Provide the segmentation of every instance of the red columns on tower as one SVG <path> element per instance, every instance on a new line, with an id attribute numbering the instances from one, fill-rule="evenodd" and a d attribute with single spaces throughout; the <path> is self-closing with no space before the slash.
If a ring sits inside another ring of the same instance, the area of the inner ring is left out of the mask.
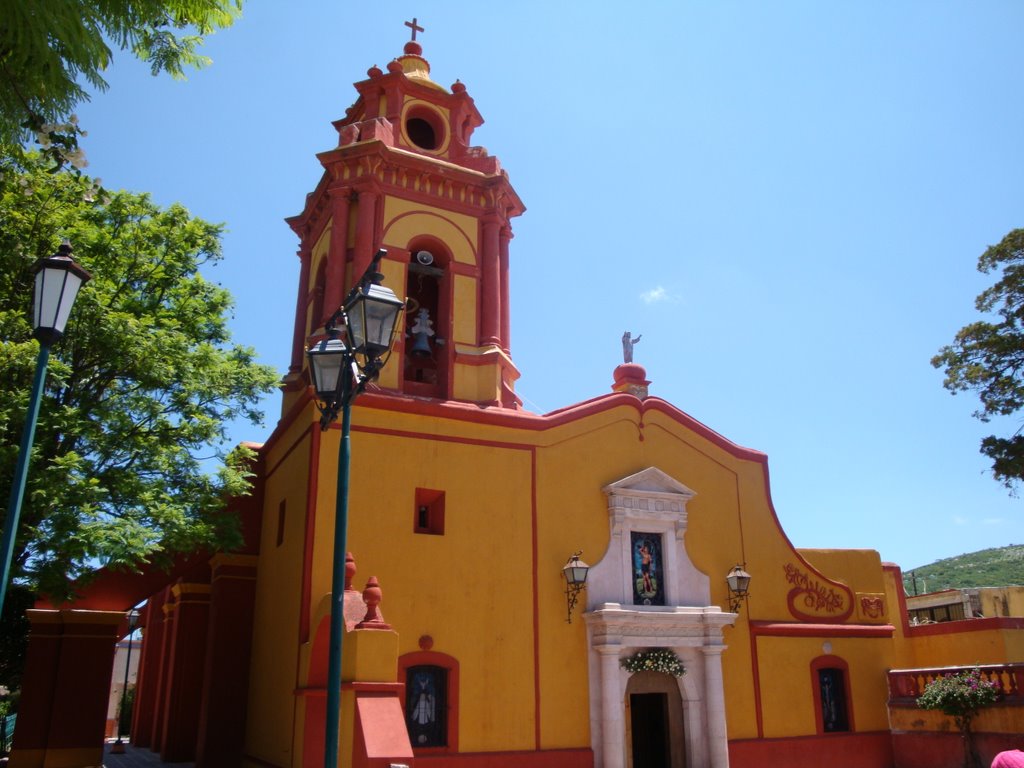
<path id="1" fill-rule="evenodd" d="M 353 263 L 351 275 L 353 281 L 358 279 L 365 271 L 375 253 L 376 227 L 376 210 L 379 193 L 370 189 L 361 189 L 358 194 L 358 201 Z"/>
<path id="2" fill-rule="evenodd" d="M 512 235 L 511 228 L 507 225 L 503 225 L 500 230 L 499 257 L 501 309 L 500 313 L 501 345 L 506 354 L 510 354 L 510 329 L 511 325 L 510 320 L 509 251 L 509 246 Z"/>
<path id="3" fill-rule="evenodd" d="M 501 309 L 500 252 L 499 237 L 501 223 L 495 218 L 490 218 L 483 221 L 483 237 L 481 257 L 481 286 L 480 309 L 481 321 L 480 344 L 501 344 Z"/>
<path id="4" fill-rule="evenodd" d="M 289 373 L 297 373 L 302 370 L 305 349 L 307 313 L 308 313 L 311 254 L 308 247 L 304 246 L 298 253 L 300 260 L 300 274 L 297 295 L 291 359 L 289 369 Z"/>
<path id="5" fill-rule="evenodd" d="M 332 211 L 330 242 L 328 256 L 324 302 L 324 313 L 328 316 L 340 306 L 344 296 L 345 271 L 347 252 L 348 228 L 351 190 L 346 188 L 331 191 L 330 199 Z M 319 323 L 322 317 L 314 320 Z"/>

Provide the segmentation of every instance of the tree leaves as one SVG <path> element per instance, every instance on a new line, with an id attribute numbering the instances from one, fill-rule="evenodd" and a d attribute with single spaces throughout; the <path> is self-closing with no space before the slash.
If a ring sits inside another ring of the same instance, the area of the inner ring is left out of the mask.
<path id="1" fill-rule="evenodd" d="M 278 383 L 274 370 L 256 363 L 254 350 L 231 343 L 227 320 L 233 301 L 225 290 L 205 279 L 199 270 L 220 260 L 220 227 L 194 218 L 179 204 L 160 210 L 145 194 L 103 193 L 101 202 L 86 200 L 93 180 L 65 173 L 49 174 L 45 162 L 30 157 L 22 168 L 9 161 L 0 171 L 0 361 L 8 385 L 0 394 L 0 493 L 7 498 L 37 350 L 30 328 L 31 266 L 38 257 L 52 253 L 63 236 L 72 240 L 76 260 L 92 272 L 93 280 L 80 292 L 64 339 L 53 348 L 17 545 L 16 574 L 27 583 L 57 597 L 67 595 L 71 582 L 101 563 L 132 569 L 142 562 L 205 546 L 230 547 L 239 544 L 238 522 L 223 515 L 223 499 L 247 491 L 250 451 L 243 447 L 227 455 L 216 473 L 201 457 L 223 453 L 226 423 L 237 417 L 260 423 L 259 398 Z"/>
<path id="2" fill-rule="evenodd" d="M 0 144 L 16 145 L 27 129 L 37 130 L 39 124 L 60 122 L 79 102 L 89 97 L 81 81 L 100 91 L 108 86 L 101 73 L 109 66 L 112 56 L 108 41 L 150 63 L 153 74 L 165 71 L 177 78 L 183 78 L 186 67 L 203 67 L 210 61 L 196 52 L 205 36 L 230 25 L 240 14 L 242 0 L 31 0 L 0 0 Z"/>
<path id="3" fill-rule="evenodd" d="M 1015 229 L 1006 235 L 1000 243 L 987 249 L 979 258 L 978 269 L 984 273 L 1000 272 L 999 280 L 976 298 L 976 307 L 980 312 L 995 316 L 990 320 L 982 320 L 967 325 L 958 332 L 952 344 L 942 348 L 931 361 L 933 366 L 945 369 L 944 386 L 954 393 L 969 390 L 977 391 L 982 407 L 973 414 L 985 423 L 993 416 L 1014 415 L 1024 406 L 1024 229 Z M 994 476 L 1011 489 L 1024 477 L 1024 436 L 1016 434 L 1008 438 L 989 436 L 982 441 L 981 452 L 992 459 Z"/>

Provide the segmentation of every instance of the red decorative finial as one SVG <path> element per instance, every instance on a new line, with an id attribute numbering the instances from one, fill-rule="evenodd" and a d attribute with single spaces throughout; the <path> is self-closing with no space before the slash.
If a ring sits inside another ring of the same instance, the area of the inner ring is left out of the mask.
<path id="1" fill-rule="evenodd" d="M 345 576 L 344 591 L 353 591 L 352 582 L 356 572 L 356 565 L 352 553 L 348 552 L 346 555 L 345 566 Z"/>
<path id="2" fill-rule="evenodd" d="M 363 620 L 356 625 L 356 629 L 390 629 L 390 625 L 386 624 L 379 615 L 378 608 L 382 598 L 382 592 L 376 577 L 372 576 L 368 579 L 366 587 L 363 591 L 362 595 L 364 602 L 367 606 L 367 610 Z"/>

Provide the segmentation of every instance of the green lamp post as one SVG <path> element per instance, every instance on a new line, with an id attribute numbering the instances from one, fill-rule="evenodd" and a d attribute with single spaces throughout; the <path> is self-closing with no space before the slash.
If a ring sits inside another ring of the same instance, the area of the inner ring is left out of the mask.
<path id="1" fill-rule="evenodd" d="M 3 571 L 0 583 L 0 613 L 4 605 L 27 476 L 42 392 L 45 382 L 51 345 L 61 338 L 80 287 L 91 278 L 91 274 L 75 262 L 71 256 L 72 249 L 69 242 L 63 241 L 56 255 L 41 259 L 34 265 L 35 277 L 33 319 L 34 336 L 40 343 L 32 389 L 9 499 L 0 548 L 3 558 Z"/>
<path id="2" fill-rule="evenodd" d="M 342 650 L 344 631 L 344 595 L 349 483 L 351 403 L 368 383 L 376 379 L 387 360 L 383 355 L 390 350 L 399 315 L 405 302 L 381 284 L 383 277 L 378 271 L 380 261 L 387 253 L 382 248 L 376 254 L 362 277 L 346 298 L 342 307 L 324 324 L 329 337 L 307 349 L 311 377 L 321 413 L 321 429 L 326 431 L 341 412 L 341 438 L 338 463 L 336 512 L 332 576 L 332 599 L 328 665 L 324 768 L 338 768 Z"/>

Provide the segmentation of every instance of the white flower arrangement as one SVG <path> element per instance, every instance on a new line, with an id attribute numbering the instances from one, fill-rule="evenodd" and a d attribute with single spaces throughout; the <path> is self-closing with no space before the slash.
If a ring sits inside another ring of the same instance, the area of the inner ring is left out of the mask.
<path id="1" fill-rule="evenodd" d="M 682 662 L 672 650 L 665 648 L 654 648 L 646 650 L 639 651 L 633 655 L 620 660 L 620 665 L 631 673 L 646 671 L 660 672 L 677 677 L 684 675 L 686 671 Z"/>

